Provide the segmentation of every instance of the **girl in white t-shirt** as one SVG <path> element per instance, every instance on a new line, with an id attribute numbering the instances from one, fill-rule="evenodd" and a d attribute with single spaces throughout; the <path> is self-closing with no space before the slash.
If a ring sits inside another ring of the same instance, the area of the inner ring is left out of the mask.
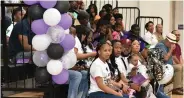
<path id="1" fill-rule="evenodd" d="M 99 43 L 96 49 L 97 53 L 97 57 L 96 58 L 92 64 L 89 71 L 90 82 L 89 97 L 90 98 L 128 98 L 128 96 L 124 96 L 122 95 L 122 91 L 116 91 L 110 87 L 109 86 L 114 84 L 114 83 L 111 79 L 111 73 L 107 61 L 109 58 L 112 52 L 112 47 L 107 43 Z M 122 84 L 120 88 L 122 89 Z"/>

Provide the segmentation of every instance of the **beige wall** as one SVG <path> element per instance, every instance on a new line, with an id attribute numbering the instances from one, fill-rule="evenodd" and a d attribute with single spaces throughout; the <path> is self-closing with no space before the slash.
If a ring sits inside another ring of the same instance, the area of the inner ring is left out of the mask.
<path id="1" fill-rule="evenodd" d="M 178 24 L 183 24 L 183 13 L 184 15 L 183 10 L 183 1 L 175 1 L 175 3 L 174 10 L 175 8 L 174 12 L 174 16 L 175 14 L 174 19 L 174 29 L 176 29 L 177 31 L 178 27 Z M 184 47 L 183 49 L 184 45 L 183 46 L 184 42 L 184 33 L 183 35 L 184 31 L 183 33 L 184 30 L 179 30 L 181 35 L 181 41 L 180 39 L 179 43 L 181 46 L 183 53 L 182 55 L 184 56 Z"/>

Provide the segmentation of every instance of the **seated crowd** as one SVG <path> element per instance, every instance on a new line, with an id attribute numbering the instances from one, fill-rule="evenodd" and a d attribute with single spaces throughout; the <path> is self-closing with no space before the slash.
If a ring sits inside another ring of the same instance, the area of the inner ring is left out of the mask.
<path id="1" fill-rule="evenodd" d="M 78 62 L 74 67 L 69 70 L 69 81 L 68 98 L 130 98 L 170 98 L 164 92 L 164 85 L 160 85 L 155 93 L 151 81 L 154 81 L 148 77 L 144 76 L 146 80 L 144 84 L 137 84 L 130 80 L 130 78 L 136 76 L 138 73 L 138 67 L 142 66 L 146 68 L 147 64 L 148 51 L 152 48 L 159 48 L 163 51 L 162 55 L 163 55 L 165 64 L 170 64 L 174 69 L 174 74 L 173 79 L 174 89 L 171 91 L 175 94 L 183 94 L 183 61 L 180 44 L 179 46 L 178 42 L 180 39 L 180 33 L 178 30 L 174 30 L 170 33 L 166 34 L 166 38 L 163 38 L 162 33 L 163 28 L 161 24 L 156 24 L 155 31 L 154 33 L 154 23 L 150 21 L 146 23 L 145 28 L 147 31 L 143 37 L 139 36 L 140 34 L 140 27 L 136 24 L 131 25 L 131 30 L 127 31 L 124 28 L 123 17 L 116 8 L 112 9 L 112 6 L 109 4 L 104 5 L 101 11 L 99 11 L 99 15 L 95 4 L 91 4 L 85 12 L 82 2 L 70 1 L 70 8 L 69 13 L 73 19 L 73 24 L 70 28 L 70 33 L 75 39 L 76 45 L 75 43 L 74 51 L 76 54 Z M 24 57 L 31 57 L 30 52 L 31 50 L 35 51 L 31 45 L 32 39 L 34 35 L 30 29 L 29 16 L 24 16 L 22 23 L 25 25 L 21 25 L 19 22 L 21 16 L 20 9 L 15 9 L 13 15 L 17 23 L 12 25 L 7 30 L 8 49 L 9 53 L 9 58 L 13 59 L 16 57 L 22 58 L 22 52 L 26 53 Z M 21 26 L 23 29 L 22 33 L 20 30 Z"/>

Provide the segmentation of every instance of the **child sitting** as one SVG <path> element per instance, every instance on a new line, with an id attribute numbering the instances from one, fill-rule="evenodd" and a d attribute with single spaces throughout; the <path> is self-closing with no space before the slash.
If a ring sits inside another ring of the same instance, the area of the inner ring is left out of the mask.
<path id="1" fill-rule="evenodd" d="M 123 36 L 122 29 L 122 28 L 121 24 L 117 23 L 115 25 L 115 30 L 112 34 L 114 40 L 120 40 L 121 36 Z"/>
<path id="2" fill-rule="evenodd" d="M 140 85 L 141 86 L 141 90 L 143 91 L 139 92 L 140 95 L 139 96 L 143 97 L 143 96 L 147 98 L 156 98 L 154 94 L 153 95 L 153 90 L 151 85 L 149 83 L 150 81 L 147 73 L 147 69 L 146 66 L 141 64 L 139 60 L 141 59 L 139 58 L 138 54 L 134 54 L 130 56 L 129 56 L 128 60 L 129 64 L 129 72 L 128 70 L 130 79 L 131 80 L 135 83 Z"/>

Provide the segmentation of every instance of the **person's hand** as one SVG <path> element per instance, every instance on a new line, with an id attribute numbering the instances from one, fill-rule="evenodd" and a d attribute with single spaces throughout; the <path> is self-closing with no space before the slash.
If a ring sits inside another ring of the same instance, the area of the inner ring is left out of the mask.
<path id="1" fill-rule="evenodd" d="M 121 97 L 123 96 L 121 91 L 118 92 L 114 95 L 118 96 L 122 96 Z"/>
<path id="2" fill-rule="evenodd" d="M 172 52 L 176 47 L 176 45 L 175 44 L 171 44 L 171 47 L 170 48 Z"/>
<path id="3" fill-rule="evenodd" d="M 128 94 L 129 92 L 129 87 L 127 85 L 123 85 L 123 90 L 122 88 L 123 93 Z"/>
<path id="4" fill-rule="evenodd" d="M 137 72 L 138 67 L 137 69 L 137 67 L 133 67 L 131 73 L 129 74 L 133 77 L 134 76 L 136 76 Z"/>
<path id="5" fill-rule="evenodd" d="M 133 90 L 140 91 L 141 89 L 141 88 L 138 84 L 132 83 L 130 84 L 130 88 L 135 89 Z"/>

